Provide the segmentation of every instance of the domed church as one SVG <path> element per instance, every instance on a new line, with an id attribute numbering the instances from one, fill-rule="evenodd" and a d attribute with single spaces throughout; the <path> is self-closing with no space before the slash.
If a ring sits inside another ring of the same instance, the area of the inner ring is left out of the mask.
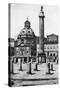
<path id="1" fill-rule="evenodd" d="M 24 62 L 28 62 L 27 61 L 28 56 L 29 58 L 35 56 L 36 56 L 36 37 L 32 28 L 31 29 L 31 24 L 29 20 L 28 21 L 28 17 L 27 19 L 24 23 L 24 28 L 22 29 L 17 37 L 17 40 L 15 42 L 15 56 L 19 58 L 22 57 L 20 58 L 24 58 Z M 34 59 L 33 58 L 33 60 L 34 60 Z"/>

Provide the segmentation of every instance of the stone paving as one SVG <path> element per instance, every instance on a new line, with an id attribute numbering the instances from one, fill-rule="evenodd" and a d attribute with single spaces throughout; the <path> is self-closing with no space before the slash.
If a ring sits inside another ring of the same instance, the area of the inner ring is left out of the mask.
<path id="1" fill-rule="evenodd" d="M 26 64 L 21 65 L 23 66 L 23 71 L 19 71 L 19 64 L 14 64 L 14 73 L 17 73 L 13 75 L 14 74 L 11 74 L 11 78 L 14 79 L 38 79 L 41 78 L 39 79 L 49 78 L 47 79 L 52 78 L 58 78 L 58 64 L 53 64 L 54 71 L 50 71 L 54 74 L 50 75 L 51 74 L 46 74 L 48 71 L 47 64 L 46 63 L 40 64 L 38 66 L 38 70 L 41 70 L 39 71 L 34 71 L 35 65 L 33 62 L 32 67 L 32 72 L 33 74 L 32 75 L 28 74 L 27 73 L 28 69 L 28 65 Z"/>
<path id="2" fill-rule="evenodd" d="M 40 71 L 34 71 L 35 67 L 35 63 L 32 64 L 32 73 L 34 74 L 30 75 L 32 74 L 27 74 L 27 72 L 29 69 L 28 70 L 29 64 L 22 64 L 23 71 L 19 71 L 20 64 L 18 63 L 16 64 L 14 64 L 14 73 L 16 74 L 11 74 L 11 82 L 12 80 L 14 84 L 11 86 L 15 86 L 13 87 L 18 86 L 23 86 L 36 85 L 40 85 L 53 84 L 57 84 L 58 82 L 58 64 L 53 63 L 55 64 L 53 64 L 54 71 L 52 71 L 50 72 L 54 74 L 49 75 L 51 74 L 46 74 L 48 71 L 47 65 L 48 64 L 44 63 L 38 65 L 38 70 Z"/>

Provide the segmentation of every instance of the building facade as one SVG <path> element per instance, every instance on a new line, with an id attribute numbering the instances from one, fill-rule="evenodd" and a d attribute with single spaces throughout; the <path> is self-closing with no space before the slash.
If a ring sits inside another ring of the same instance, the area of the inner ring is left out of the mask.
<path id="1" fill-rule="evenodd" d="M 47 38 L 44 38 L 44 51 L 46 55 L 46 58 L 50 56 L 52 56 L 54 61 L 55 63 L 55 61 L 58 62 L 58 48 L 59 50 L 58 41 L 58 35 L 52 34 L 48 35 L 47 34 Z M 39 42 L 38 40 L 37 49 L 37 55 L 39 52 Z M 39 37 L 38 36 L 38 38 L 39 38 Z"/>
<path id="2" fill-rule="evenodd" d="M 31 24 L 28 19 L 27 19 L 24 24 L 24 28 L 22 29 L 17 37 L 17 40 L 15 42 L 15 57 L 21 58 L 19 57 L 24 58 L 24 62 L 27 62 L 28 58 L 30 58 L 36 56 L 36 37 L 31 27 Z"/>

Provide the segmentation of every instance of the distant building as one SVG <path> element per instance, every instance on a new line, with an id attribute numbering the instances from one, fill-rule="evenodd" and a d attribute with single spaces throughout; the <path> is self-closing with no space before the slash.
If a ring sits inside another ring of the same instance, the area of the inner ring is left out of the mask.
<path id="1" fill-rule="evenodd" d="M 47 57 L 48 55 L 51 56 L 57 56 L 58 54 L 58 36 L 54 34 L 50 34 L 52 35 L 48 35 L 47 38 L 46 42 L 44 44 L 44 50 L 46 54 Z"/>
<path id="2" fill-rule="evenodd" d="M 58 59 L 58 48 L 59 50 L 58 41 L 58 35 L 52 34 L 48 35 L 47 34 L 47 38 L 44 38 L 44 51 L 46 55 L 46 57 L 51 56 L 52 56 L 56 59 Z M 37 37 L 38 41 L 37 42 L 37 55 L 39 52 L 39 37 Z"/>

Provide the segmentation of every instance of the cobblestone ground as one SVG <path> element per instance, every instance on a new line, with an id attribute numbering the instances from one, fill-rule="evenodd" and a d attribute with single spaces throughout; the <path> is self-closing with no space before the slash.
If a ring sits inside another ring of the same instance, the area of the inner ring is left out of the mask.
<path id="1" fill-rule="evenodd" d="M 40 71 L 34 71 L 35 65 L 35 63 L 32 64 L 32 73 L 34 74 L 30 75 L 32 74 L 27 74 L 27 71 L 29 71 L 28 67 L 29 69 L 29 65 L 28 64 L 24 64 L 22 65 L 23 71 L 19 71 L 20 64 L 18 63 L 19 64 L 14 64 L 14 73 L 16 74 L 11 74 L 11 78 L 14 83 L 13 86 L 20 86 L 24 85 L 22 86 L 31 85 L 35 85 L 39 84 L 37 85 L 48 84 L 54 84 L 58 83 L 58 64 L 55 64 L 54 62 L 53 67 L 54 71 L 52 71 L 50 72 L 54 74 L 46 74 L 48 71 L 47 64 L 46 63 L 40 64 L 38 66 L 38 70 Z"/>

